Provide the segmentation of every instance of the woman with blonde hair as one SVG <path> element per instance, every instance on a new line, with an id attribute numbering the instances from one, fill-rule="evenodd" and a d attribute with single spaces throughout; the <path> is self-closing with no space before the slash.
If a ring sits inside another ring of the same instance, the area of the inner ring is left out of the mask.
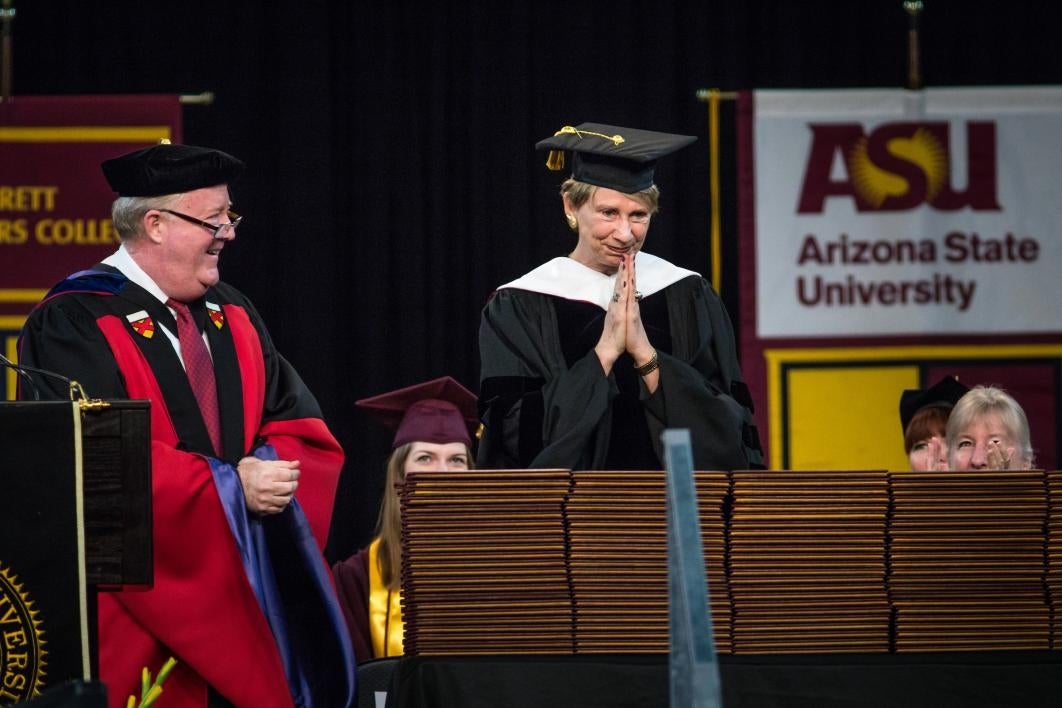
<path id="1" fill-rule="evenodd" d="M 657 161 L 692 143 L 695 137 L 592 123 L 564 127 L 535 146 L 550 151 L 549 169 L 563 169 L 566 152 L 571 154 L 571 174 L 560 186 L 562 213 L 576 240 L 566 255 L 556 257 L 515 280 L 498 287 L 483 310 L 480 330 L 481 392 L 484 433 L 479 445 L 479 466 L 487 468 L 664 469 L 660 434 L 667 428 L 689 429 L 696 469 L 732 470 L 763 466 L 763 458 L 751 408 L 751 399 L 739 366 L 731 321 L 719 297 L 701 274 L 682 268 L 643 250 L 652 219 L 658 213 L 660 194 L 654 180 Z"/>
<path id="2" fill-rule="evenodd" d="M 375 538 L 368 546 L 332 567 L 340 603 L 350 634 L 357 662 L 403 654 L 403 631 L 400 584 L 402 555 L 400 499 L 397 489 L 409 471 L 445 471 L 470 469 L 472 465 L 472 441 L 468 426 L 476 424 L 476 396 L 451 377 L 441 378 L 358 401 L 356 405 L 369 411 L 383 423 L 396 431 L 389 459 Z"/>
<path id="3" fill-rule="evenodd" d="M 946 435 L 948 448 L 949 467 L 954 470 L 1025 470 L 1033 468 L 1034 456 L 1027 417 L 1019 403 L 1001 388 L 990 386 L 975 386 L 956 403 L 948 420 Z"/>

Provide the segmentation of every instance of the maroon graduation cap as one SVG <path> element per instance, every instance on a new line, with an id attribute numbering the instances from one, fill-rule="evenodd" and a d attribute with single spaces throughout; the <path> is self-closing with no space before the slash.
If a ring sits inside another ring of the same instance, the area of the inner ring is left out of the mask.
<path id="1" fill-rule="evenodd" d="M 462 442 L 471 448 L 470 426 L 474 428 L 478 424 L 476 395 L 452 378 L 447 376 L 357 401 L 355 405 L 368 411 L 383 424 L 396 431 L 392 445 L 393 449 L 410 442 L 418 441 L 439 444 Z"/>

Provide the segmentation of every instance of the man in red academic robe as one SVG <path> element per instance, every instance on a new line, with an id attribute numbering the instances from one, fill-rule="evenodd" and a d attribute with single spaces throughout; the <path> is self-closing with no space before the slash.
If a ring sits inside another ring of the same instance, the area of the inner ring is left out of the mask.
<path id="1" fill-rule="evenodd" d="M 78 380 L 90 397 L 151 400 L 155 582 L 151 590 L 99 594 L 99 665 L 111 706 L 124 706 L 127 695 L 138 694 L 142 666 L 154 672 L 172 655 L 180 663 L 166 681 L 160 706 L 344 706 L 353 701 L 353 657 L 322 552 L 343 452 L 323 421 L 318 404 L 289 363 L 275 349 L 264 324 L 247 297 L 219 280 L 218 259 L 241 219 L 231 209 L 228 185 L 242 170 L 242 162 L 224 152 L 191 146 L 162 144 L 103 162 L 104 173 L 118 196 L 111 212 L 122 247 L 102 262 L 59 283 L 28 317 L 19 342 L 20 362 Z M 35 383 L 49 397 L 68 398 L 66 390 L 49 377 Z"/>

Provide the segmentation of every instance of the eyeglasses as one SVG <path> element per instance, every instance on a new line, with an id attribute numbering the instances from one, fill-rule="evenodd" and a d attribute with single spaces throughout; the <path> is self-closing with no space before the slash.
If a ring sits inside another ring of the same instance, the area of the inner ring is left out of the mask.
<path id="1" fill-rule="evenodd" d="M 175 211 L 168 209 L 159 209 L 159 211 L 167 213 L 177 217 L 187 222 L 201 226 L 212 232 L 213 238 L 218 239 L 223 238 L 233 233 L 241 221 L 243 217 L 232 211 L 228 211 L 227 216 L 230 222 L 221 224 L 213 224 L 203 220 Z"/>

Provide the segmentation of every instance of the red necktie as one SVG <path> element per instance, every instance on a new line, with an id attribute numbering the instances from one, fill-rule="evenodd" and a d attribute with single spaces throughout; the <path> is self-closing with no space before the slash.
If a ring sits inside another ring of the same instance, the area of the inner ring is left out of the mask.
<path id="1" fill-rule="evenodd" d="M 188 378 L 202 414 L 216 454 L 221 452 L 221 439 L 219 410 L 213 364 L 210 354 L 187 305 L 172 299 L 167 299 L 167 305 L 176 311 L 178 337 L 183 361 Z"/>

